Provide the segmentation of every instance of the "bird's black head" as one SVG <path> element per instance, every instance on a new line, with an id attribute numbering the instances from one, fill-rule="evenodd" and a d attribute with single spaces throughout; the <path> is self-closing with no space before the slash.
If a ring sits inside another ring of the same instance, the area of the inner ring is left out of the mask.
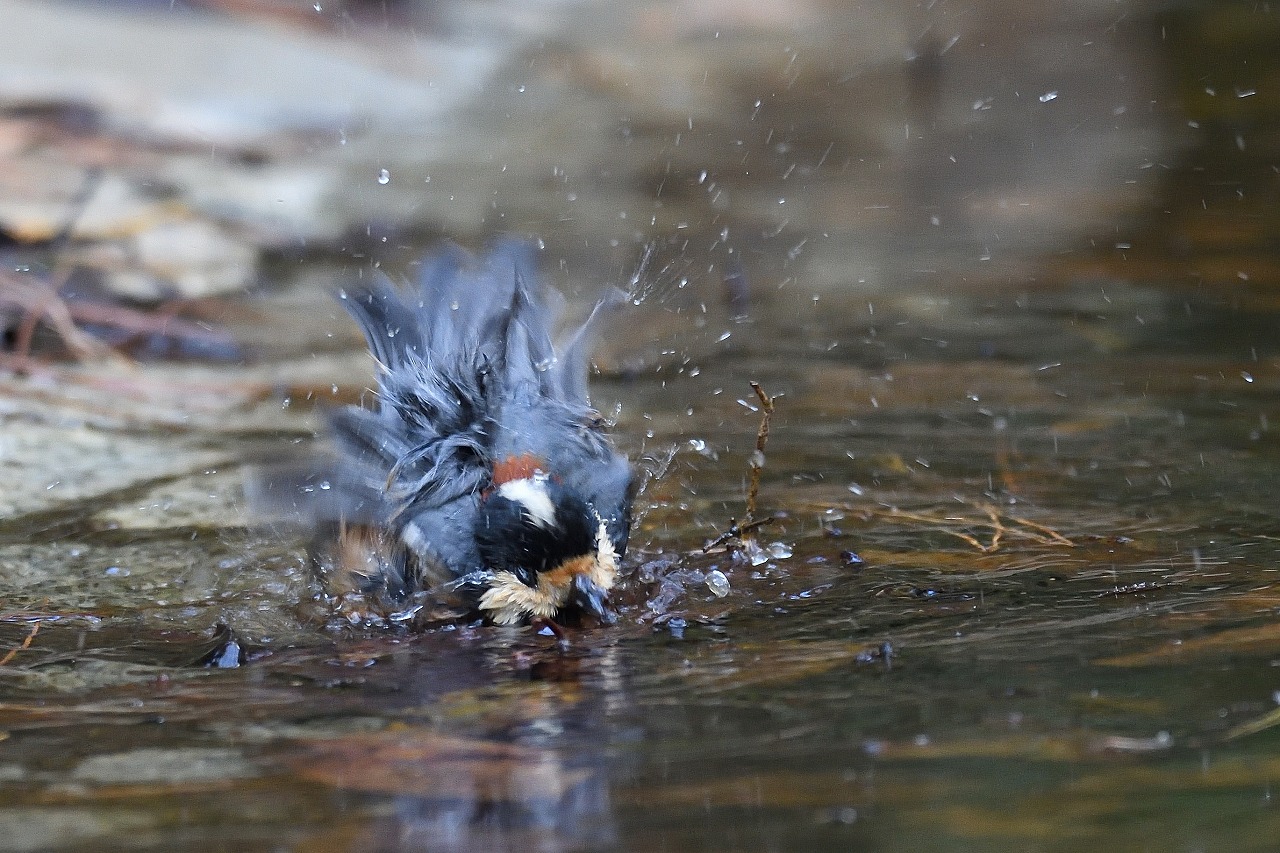
<path id="1" fill-rule="evenodd" d="M 617 556 L 605 523 L 593 507 L 554 478 L 538 471 L 499 483 L 481 499 L 474 535 L 480 555 L 494 579 L 480 599 L 479 608 L 496 625 L 520 624 L 533 617 L 553 619 L 566 610 L 578 610 L 599 617 L 606 617 L 608 593 L 617 578 Z"/>

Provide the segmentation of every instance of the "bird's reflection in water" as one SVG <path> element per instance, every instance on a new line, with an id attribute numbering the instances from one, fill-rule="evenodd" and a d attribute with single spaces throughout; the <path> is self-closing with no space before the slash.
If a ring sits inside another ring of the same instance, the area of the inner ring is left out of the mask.
<path id="1" fill-rule="evenodd" d="M 305 753 L 289 762 L 302 777 L 350 794 L 390 797 L 357 810 L 378 815 L 345 849 L 365 851 L 454 850 L 560 851 L 607 848 L 617 839 L 607 770 L 617 762 L 611 754 L 604 719 L 621 700 L 615 647 L 561 649 L 545 639 L 526 634 L 510 646 L 508 636 L 487 635 L 448 653 L 444 647 L 395 655 L 363 671 L 375 682 L 400 685 L 382 697 L 398 707 L 383 708 L 381 713 L 397 721 L 381 729 L 310 743 Z"/>
<path id="2" fill-rule="evenodd" d="M 498 800 L 481 791 L 474 800 L 434 801 L 410 797 L 397 798 L 395 818 L 386 839 L 395 843 L 378 849 L 469 851 L 478 850 L 562 851 L 611 847 L 616 839 L 611 813 L 607 777 L 601 772 L 585 772 L 555 764 L 554 759 L 538 769 L 541 774 L 562 774 L 569 787 L 557 798 L 532 798 L 520 800 Z"/>

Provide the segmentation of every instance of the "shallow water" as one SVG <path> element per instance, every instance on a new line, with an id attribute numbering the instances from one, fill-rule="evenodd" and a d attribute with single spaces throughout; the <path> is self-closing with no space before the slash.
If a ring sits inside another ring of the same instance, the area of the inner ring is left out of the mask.
<path id="1" fill-rule="evenodd" d="M 149 393 L 141 412 L 93 383 L 5 422 L 13 447 L 53 434 L 71 450 L 109 438 L 118 468 L 79 474 L 36 498 L 18 490 L 0 532 L 0 850 L 226 849 L 231 850 L 1272 850 L 1280 833 L 1280 529 L 1272 486 L 1279 466 L 1280 367 L 1274 250 L 1274 20 L 1241 4 L 1093 14 L 1047 4 L 1013 18 L 996 2 L 954 22 L 943 8 L 925 23 L 895 4 L 858 6 L 884 43 L 864 68 L 825 64 L 851 22 L 810 5 L 786 7 L 811 50 L 792 63 L 767 16 L 721 43 L 699 5 L 652 4 L 686 26 L 651 48 L 671 73 L 670 103 L 643 91 L 657 71 L 633 64 L 635 20 L 575 28 L 511 61 L 511 85 L 592 85 L 604 132 L 564 151 L 566 161 L 596 163 L 550 185 L 529 166 L 503 191 L 500 217 L 457 235 L 472 240 L 508 225 L 545 234 L 548 275 L 571 294 L 641 276 L 603 348 L 595 400 L 617 414 L 616 441 L 657 476 L 644 489 L 617 625 L 573 633 L 567 648 L 527 630 L 457 626 L 420 634 L 329 626 L 307 564 L 305 532 L 247 517 L 239 486 L 251 465 L 311 448 L 315 398 L 356 400 L 372 374 L 324 289 L 376 261 L 408 271 L 432 224 L 411 220 L 388 242 L 274 257 L 265 287 L 225 322 L 255 346 L 243 375 L 180 366 L 132 380 Z M 765 560 L 702 547 L 744 512 L 748 463 L 761 419 L 751 380 L 776 397 L 759 498 Z M 708 107 L 694 72 L 711 62 L 742 97 Z M 1190 58 L 1225 40 L 1251 62 L 1206 69 Z M 720 118 L 703 135 L 679 129 L 697 108 Z M 206 666 L 226 654 L 231 637 L 244 656 L 236 669 Z M 902 63 L 898 43 L 915 45 L 933 64 Z M 1106 61 L 1061 45 L 1102 43 Z M 893 143 L 901 118 L 927 130 Z M 568 129 L 589 109 L 572 98 Z M 977 166 L 949 174 L 952 154 Z"/>

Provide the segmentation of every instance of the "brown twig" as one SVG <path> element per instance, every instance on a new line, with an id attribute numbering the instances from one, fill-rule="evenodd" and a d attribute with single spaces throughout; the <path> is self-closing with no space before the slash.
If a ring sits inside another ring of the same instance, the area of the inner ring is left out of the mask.
<path id="1" fill-rule="evenodd" d="M 760 519 L 745 521 L 740 525 L 735 519 L 731 519 L 727 530 L 705 545 L 703 549 L 704 553 L 733 539 L 744 539 L 756 529 L 776 521 L 776 516 L 768 516 Z"/>
<path id="2" fill-rule="evenodd" d="M 14 308 L 22 315 L 15 332 L 11 358 L 18 369 L 32 365 L 31 348 L 37 326 L 42 322 L 52 329 L 75 359 L 82 362 L 111 357 L 125 364 L 129 361 L 110 347 L 82 330 L 78 324 L 90 324 L 109 327 L 128 335 L 122 346 L 147 336 L 159 336 L 200 345 L 231 349 L 237 344 L 230 335 L 174 315 L 183 305 L 171 305 L 159 311 L 148 311 L 105 303 L 65 299 L 59 292 L 59 282 L 25 278 L 0 271 L 0 308 Z"/>
<path id="3" fill-rule="evenodd" d="M 741 523 L 731 517 L 728 529 L 706 544 L 702 549 L 704 553 L 735 540 L 742 543 L 754 540 L 757 529 L 776 520 L 774 516 L 755 519 L 761 475 L 766 460 L 765 450 L 769 436 L 775 400 L 766 393 L 758 382 L 752 380 L 750 384 L 760 402 L 762 415 L 758 430 L 755 449 L 749 460 L 750 471 L 745 516 Z"/>
<path id="4" fill-rule="evenodd" d="M 1038 531 L 1044 534 L 1055 543 L 1070 546 L 1076 544 L 1066 537 L 1049 527 L 1024 518 L 1010 515 L 1009 519 L 1014 522 L 1021 525 Z"/>
<path id="5" fill-rule="evenodd" d="M 76 358 L 83 360 L 106 356 L 112 352 L 106 346 L 79 329 L 66 302 L 60 296 L 54 283 L 31 279 L 0 271 L 0 307 L 9 306 L 20 310 L 24 314 L 14 341 L 14 361 L 20 366 L 30 360 L 30 349 L 36 326 L 43 320 L 49 325 Z"/>
<path id="6" fill-rule="evenodd" d="M 7 665 L 10 661 L 14 659 L 19 652 L 29 649 L 34 639 L 39 632 L 42 623 L 39 621 L 35 621 L 31 629 L 25 638 L 19 646 L 11 650 L 2 658 L 0 658 L 0 667 Z"/>

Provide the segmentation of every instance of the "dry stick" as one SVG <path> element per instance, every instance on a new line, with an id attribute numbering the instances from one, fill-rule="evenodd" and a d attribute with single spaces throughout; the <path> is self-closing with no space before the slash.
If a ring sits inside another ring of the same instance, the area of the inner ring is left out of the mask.
<path id="1" fill-rule="evenodd" d="M 0 658 L 0 667 L 7 665 L 19 652 L 29 649 L 34 639 L 39 632 L 42 623 L 36 620 L 27 636 L 18 647 L 11 650 L 2 658 Z"/>

